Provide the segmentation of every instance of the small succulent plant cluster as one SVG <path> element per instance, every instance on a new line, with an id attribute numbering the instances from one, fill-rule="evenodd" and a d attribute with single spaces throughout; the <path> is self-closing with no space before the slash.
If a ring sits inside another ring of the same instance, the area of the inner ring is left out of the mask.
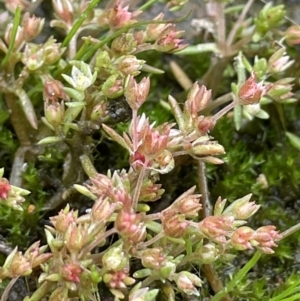
<path id="1" fill-rule="evenodd" d="M 93 201 L 93 206 L 82 216 L 68 205 L 55 216 L 50 217 L 51 226 L 45 226 L 47 245 L 41 246 L 37 241 L 23 253 L 15 248 L 0 269 L 0 280 L 30 275 L 35 268 L 39 272 L 37 289 L 24 301 L 52 300 L 98 300 L 98 284 L 105 284 L 116 300 L 155 300 L 160 291 L 173 301 L 178 293 L 200 296 L 203 279 L 190 271 L 190 265 L 206 265 L 229 260 L 238 251 L 257 249 L 261 253 L 272 254 L 282 236 L 272 224 L 255 229 L 246 226 L 247 220 L 257 212 L 260 206 L 251 201 L 251 193 L 226 206 L 226 199 L 218 198 L 211 214 L 201 215 L 206 200 L 204 196 L 196 192 L 196 186 L 190 188 L 160 212 L 151 213 L 151 204 L 160 200 L 164 193 L 159 175 L 171 173 L 175 166 L 177 157 L 187 155 L 198 161 L 216 164 L 224 163 L 218 156 L 226 153 L 224 148 L 210 134 L 220 118 L 234 108 L 237 128 L 241 122 L 242 116 L 266 118 L 268 114 L 259 107 L 262 98 L 283 102 L 293 102 L 291 78 L 284 78 L 270 83 L 267 79 L 280 73 L 293 64 L 282 46 L 268 59 L 255 57 L 253 67 L 234 45 L 226 50 L 220 42 L 220 52 L 225 56 L 236 55 L 238 82 L 232 85 L 231 103 L 210 116 L 203 113 L 212 102 L 212 92 L 205 86 L 194 82 L 182 106 L 172 95 L 167 101 L 175 121 L 156 125 L 140 109 L 151 91 L 150 77 L 136 78 L 142 71 L 160 72 L 136 56 L 142 52 L 150 50 L 173 53 L 183 50 L 186 46 L 181 38 L 183 31 L 176 31 L 175 20 L 167 21 L 162 13 L 150 21 L 138 21 L 144 7 L 133 12 L 120 0 L 103 10 L 97 8 L 99 0 L 89 1 L 52 0 L 55 17 L 49 24 L 63 31 L 66 37 L 60 44 L 52 37 L 40 44 L 34 42 L 45 26 L 45 20 L 24 13 L 34 2 L 23 1 L 6 1 L 6 6 L 15 16 L 13 22 L 7 25 L 0 47 L 3 58 L 0 71 L 0 89 L 7 106 L 11 111 L 11 121 L 24 153 L 35 147 L 35 155 L 43 154 L 45 145 L 54 144 L 69 157 L 69 163 L 60 180 L 64 191 L 59 198 L 65 199 L 76 190 Z M 127 169 L 108 171 L 106 175 L 97 172 L 92 152 L 95 142 L 92 137 L 95 132 L 117 143 L 127 151 L 129 160 Z M 14 166 L 10 180 L 3 177 L 3 168 L 0 173 L 0 202 L 19 210 L 29 191 L 16 187 L 21 185 L 20 171 Z M 250 33 L 254 41 L 258 41 L 284 17 L 283 9 L 272 11 L 273 7 L 268 4 L 255 20 L 256 32 Z M 110 123 L 109 102 L 124 97 L 130 110 L 131 120 L 126 131 L 122 133 Z M 299 44 L 299 27 L 292 26 L 285 31 L 286 42 L 290 45 Z M 80 48 L 78 36 L 85 30 L 106 31 L 106 35 L 99 39 L 89 36 L 83 37 Z M 38 99 L 37 95 L 43 99 L 44 113 L 37 112 L 32 99 Z M 168 1 L 169 7 L 183 5 L 183 1 Z M 9 20 L 9 14 L 1 15 Z M 140 262 L 137 268 L 133 262 Z"/>

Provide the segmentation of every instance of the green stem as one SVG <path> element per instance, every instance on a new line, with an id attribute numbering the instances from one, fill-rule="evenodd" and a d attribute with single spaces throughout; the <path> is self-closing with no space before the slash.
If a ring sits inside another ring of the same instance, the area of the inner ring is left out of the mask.
<path id="1" fill-rule="evenodd" d="M 248 0 L 247 4 L 245 5 L 243 10 L 242 12 L 239 16 L 228 36 L 226 43 L 228 46 L 231 45 L 234 40 L 235 37 L 238 30 L 244 21 L 247 14 L 254 1 L 255 0 Z"/>
<path id="2" fill-rule="evenodd" d="M 289 236 L 300 229 L 300 223 L 297 224 L 292 227 L 281 233 L 280 233 L 282 237 L 281 240 L 287 237 L 288 236 Z"/>
<path id="3" fill-rule="evenodd" d="M 161 219 L 161 213 L 159 212 L 157 213 L 149 214 L 145 216 L 144 221 L 150 221 L 157 220 Z"/>
<path id="4" fill-rule="evenodd" d="M 146 1 L 146 3 L 139 7 L 138 10 L 141 11 L 145 11 L 150 7 L 157 2 L 159 1 L 157 0 L 148 0 L 150 1 Z"/>
<path id="5" fill-rule="evenodd" d="M 138 180 L 136 186 L 134 190 L 134 194 L 132 200 L 132 207 L 135 213 L 137 209 L 137 206 L 141 189 L 145 173 L 148 164 L 148 160 L 146 160 L 143 165 L 139 175 L 138 178 Z"/>
<path id="6" fill-rule="evenodd" d="M 254 267 L 254 266 L 260 258 L 261 257 L 261 253 L 258 251 L 256 251 L 252 258 L 251 258 L 247 263 L 236 275 L 226 286 L 224 289 L 223 289 L 213 297 L 212 298 L 210 301 L 218 301 L 220 300 L 233 290 L 236 285 L 246 276 L 250 269 Z"/>
<path id="7" fill-rule="evenodd" d="M 215 43 L 200 43 L 202 44 L 192 45 L 187 47 L 180 51 L 175 53 L 177 55 L 193 55 L 207 52 L 220 53 L 220 49 L 219 49 L 217 44 Z"/>
<path id="8" fill-rule="evenodd" d="M 221 2 L 216 2 L 217 20 L 217 38 L 218 44 L 224 47 L 225 43 L 226 33 L 226 23 L 225 16 L 224 12 L 225 4 Z"/>
<path id="9" fill-rule="evenodd" d="M 236 103 L 234 100 L 233 102 L 232 102 L 225 107 L 219 111 L 213 116 L 213 120 L 216 122 L 217 121 L 228 112 L 235 107 Z"/>
<path id="10" fill-rule="evenodd" d="M 9 62 L 11 54 L 13 50 L 15 44 L 16 34 L 17 36 L 18 27 L 20 23 L 21 15 L 21 10 L 20 6 L 18 6 L 15 12 L 14 20 L 13 24 L 12 31 L 10 39 L 10 44 L 7 52 L 6 55 L 1 64 L 2 67 L 6 65 Z"/>
<path id="11" fill-rule="evenodd" d="M 153 24 L 177 23 L 179 23 L 183 21 L 189 17 L 191 13 L 189 13 L 185 16 L 177 19 L 171 20 L 152 20 L 134 23 L 124 27 L 118 30 L 113 34 L 104 38 L 99 43 L 95 45 L 91 46 L 89 50 L 87 50 L 87 44 L 82 46 L 78 53 L 75 55 L 74 60 L 78 60 L 85 61 L 85 62 L 91 58 L 100 48 L 109 43 L 114 39 L 119 36 L 123 33 L 127 33 L 129 29 L 136 28 L 144 25 Z M 61 70 L 56 70 L 58 71 L 54 73 L 54 77 L 57 78 L 60 74 L 64 73 L 65 74 L 68 72 L 71 67 L 69 64 L 68 66 Z"/>
<path id="12" fill-rule="evenodd" d="M 83 13 L 81 15 L 79 18 L 72 27 L 72 28 L 67 35 L 62 43 L 62 47 L 64 47 L 68 46 L 68 45 L 74 36 L 76 36 L 76 34 L 78 30 L 81 26 L 87 17 L 92 11 L 95 7 L 101 0 L 94 0 L 90 2 L 90 3 Z"/>
<path id="13" fill-rule="evenodd" d="M 232 91 L 221 96 L 210 102 L 203 112 L 206 113 L 207 111 L 208 115 L 207 113 L 208 116 L 210 111 L 211 112 L 218 107 L 223 105 L 233 100 L 233 96 Z M 205 113 L 204 115 L 206 115 Z"/>
<path id="14" fill-rule="evenodd" d="M 111 228 L 111 229 L 107 231 L 98 237 L 93 240 L 81 253 L 84 254 L 86 254 L 92 251 L 98 244 L 109 236 L 117 232 L 116 228 Z"/>
<path id="15" fill-rule="evenodd" d="M 16 282 L 20 277 L 20 276 L 17 277 L 10 280 L 10 281 L 3 292 L 1 297 L 0 301 L 7 301 L 8 296 L 11 289 Z"/>
<path id="16" fill-rule="evenodd" d="M 116 31 L 116 32 L 109 36 L 105 38 L 97 44 L 92 47 L 91 48 L 83 57 L 79 58 L 80 59 L 84 61 L 86 61 L 92 57 L 96 52 L 99 49 L 110 42 L 114 39 L 119 36 L 123 33 L 127 33 L 129 29 L 136 28 L 144 25 L 153 24 L 177 23 L 181 22 L 189 17 L 190 13 L 185 16 L 177 19 L 171 20 L 152 20 L 144 21 L 128 25 Z"/>
<path id="17" fill-rule="evenodd" d="M 138 246 L 139 249 L 145 249 L 147 247 L 151 245 L 165 236 L 165 234 L 163 231 L 159 233 L 155 236 L 149 240 L 143 243 L 140 243 Z"/>

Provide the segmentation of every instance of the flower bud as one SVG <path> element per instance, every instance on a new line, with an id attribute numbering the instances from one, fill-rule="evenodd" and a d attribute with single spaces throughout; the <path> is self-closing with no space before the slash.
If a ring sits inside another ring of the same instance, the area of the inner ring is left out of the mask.
<path id="1" fill-rule="evenodd" d="M 132 53 L 136 50 L 137 42 L 132 34 L 128 33 L 123 33 L 112 41 L 111 48 L 114 54 L 119 55 L 124 55 Z"/>
<path id="2" fill-rule="evenodd" d="M 16 50 L 22 47 L 24 42 L 24 30 L 22 27 L 18 26 L 18 27 L 15 39 L 14 46 L 14 50 Z M 7 27 L 5 32 L 4 39 L 7 45 L 10 45 L 11 41 L 11 38 L 13 25 L 11 22 Z"/>
<path id="3" fill-rule="evenodd" d="M 57 17 L 62 20 L 71 25 L 73 22 L 74 16 L 74 12 L 72 4 L 72 1 L 68 0 L 52 0 L 54 10 Z"/>
<path id="4" fill-rule="evenodd" d="M 269 226 L 264 226 L 257 229 L 253 235 L 253 240 L 251 240 L 251 245 L 256 247 L 263 251 L 265 253 L 270 254 L 274 253 L 274 252 L 271 247 L 277 247 L 276 241 L 279 241 L 282 237 L 276 229 L 276 227 L 272 225 L 267 225 Z"/>
<path id="5" fill-rule="evenodd" d="M 59 60 L 66 49 L 65 47 L 61 47 L 61 44 L 59 43 L 55 43 L 55 41 L 54 39 L 50 39 L 49 41 L 44 44 L 43 49 L 44 53 L 44 57 L 43 59 L 45 64 L 50 66 L 54 64 Z"/>
<path id="6" fill-rule="evenodd" d="M 199 83 L 194 83 L 188 95 L 187 100 L 185 103 L 185 111 L 189 111 L 193 119 L 197 117 L 198 117 L 198 112 L 199 112 L 206 108 L 206 107 L 211 99 L 211 90 L 207 90 L 205 86 L 203 84 L 200 88 L 198 84 Z"/>
<path id="7" fill-rule="evenodd" d="M 62 101 L 61 103 L 57 102 L 58 103 L 48 104 L 45 103 L 45 115 L 46 119 L 49 123 L 55 127 L 61 124 L 64 118 L 65 108 L 64 109 L 64 104 Z"/>
<path id="8" fill-rule="evenodd" d="M 117 98 L 123 95 L 123 89 L 122 80 L 120 79 L 118 74 L 114 74 L 114 75 L 109 76 L 107 80 L 103 83 L 102 87 L 102 91 L 105 96 L 112 99 Z"/>
<path id="9" fill-rule="evenodd" d="M 44 53 L 42 48 L 38 48 L 36 45 L 32 45 L 30 46 L 27 44 L 25 48 L 25 50 L 22 56 L 22 61 L 25 66 L 31 71 L 34 71 L 40 68 L 44 63 Z"/>
<path id="10" fill-rule="evenodd" d="M 201 195 L 199 194 L 191 194 L 181 198 L 183 197 L 181 197 L 173 203 L 172 208 L 172 209 L 176 210 L 182 214 L 183 214 L 188 217 L 194 217 L 198 216 L 199 210 L 201 209 L 202 205 L 199 203 Z"/>
<path id="11" fill-rule="evenodd" d="M 65 241 L 65 244 L 70 253 L 75 253 L 75 254 L 81 251 L 85 244 L 87 240 L 87 232 L 86 225 L 80 224 L 78 225 L 74 222 L 69 225 L 64 237 Z"/>
<path id="12" fill-rule="evenodd" d="M 97 104 L 93 107 L 90 117 L 91 120 L 96 122 L 100 122 L 106 119 L 106 117 L 109 117 L 109 113 L 107 109 L 107 103 L 103 103 Z"/>
<path id="13" fill-rule="evenodd" d="M 20 276 L 27 276 L 32 273 L 32 268 L 31 264 L 27 258 L 20 252 L 17 251 L 17 246 L 10 254 L 6 259 L 4 264 L 2 268 L 0 268 L 0 279 L 3 279 L 7 277 L 14 278 Z"/>
<path id="14" fill-rule="evenodd" d="M 145 78 L 143 78 L 141 82 L 139 84 L 137 83 L 132 75 L 130 75 L 128 81 L 128 82 L 125 88 L 124 94 L 129 105 L 133 110 L 137 110 L 145 101 L 149 93 L 150 85 L 150 81 L 149 77 Z"/>
<path id="15" fill-rule="evenodd" d="M 92 186 L 88 185 L 86 185 L 90 191 L 98 197 L 107 196 L 111 196 L 113 191 L 113 183 L 111 179 L 105 175 L 101 174 L 98 174 L 94 177 L 90 178 L 91 181 L 93 185 Z"/>
<path id="16" fill-rule="evenodd" d="M 199 131 L 202 133 L 206 134 L 207 133 L 214 128 L 216 124 L 216 120 L 212 117 L 204 117 L 203 119 L 202 117 L 200 121 L 199 121 L 197 126 Z"/>
<path id="17" fill-rule="evenodd" d="M 140 301 L 151 300 L 155 300 L 156 296 L 159 292 L 159 290 L 158 289 L 154 289 L 149 291 L 149 289 L 148 287 L 144 288 L 139 288 L 141 287 L 137 285 L 130 291 L 128 300 L 131 301 Z"/>
<path id="18" fill-rule="evenodd" d="M 56 80 L 48 80 L 44 83 L 43 96 L 44 100 L 47 102 L 52 101 L 50 102 L 55 103 L 59 101 L 60 99 L 65 100 L 69 100 L 69 98 L 67 94 L 65 93 L 63 84 L 60 81 Z"/>
<path id="19" fill-rule="evenodd" d="M 104 275 L 103 280 L 110 288 L 115 289 L 125 289 L 126 287 L 135 283 L 135 280 L 127 275 L 124 271 L 118 271 L 114 272 L 111 272 Z"/>
<path id="20" fill-rule="evenodd" d="M 289 68 L 294 62 L 294 60 L 290 60 L 290 57 L 287 55 L 285 55 L 286 50 L 285 48 L 281 48 L 278 50 L 269 58 L 268 63 L 268 71 L 271 73 L 277 73 L 282 72 Z"/>
<path id="21" fill-rule="evenodd" d="M 198 290 L 197 290 L 195 286 L 201 287 L 202 286 L 202 282 L 200 278 L 193 274 L 185 271 L 183 271 L 178 274 L 175 279 L 177 286 L 179 289 L 188 295 L 194 295 L 199 296 L 200 294 Z"/>
<path id="22" fill-rule="evenodd" d="M 285 78 L 277 81 L 276 81 L 268 92 L 267 95 L 272 98 L 272 99 L 281 103 L 290 102 L 288 103 L 296 101 L 294 94 L 292 91 L 294 78 Z"/>
<path id="23" fill-rule="evenodd" d="M 229 236 L 232 230 L 234 230 L 234 217 L 232 216 L 209 216 L 205 218 L 198 224 L 198 226 L 199 230 L 206 236 L 211 239 L 215 239 L 218 242 L 223 243 L 227 242 L 225 236 Z"/>
<path id="24" fill-rule="evenodd" d="M 39 247 L 40 241 L 36 242 L 27 249 L 24 255 L 29 261 L 31 264 L 32 268 L 38 267 L 39 266 L 45 262 L 54 255 L 51 254 L 53 253 L 44 253 L 44 250 L 45 252 L 47 246 L 41 247 Z"/>
<path id="25" fill-rule="evenodd" d="M 130 237 L 132 235 L 139 229 L 141 220 L 141 215 L 136 213 L 132 213 L 122 210 L 117 214 L 117 215 L 115 223 L 115 226 L 119 233 L 125 236 L 129 236 Z"/>
<path id="26" fill-rule="evenodd" d="M 219 196 L 215 204 L 214 209 L 213 215 L 216 216 L 217 216 L 221 215 L 223 211 L 227 201 L 227 199 L 222 200 Z"/>
<path id="27" fill-rule="evenodd" d="M 164 52 L 168 52 L 173 53 L 181 50 L 185 48 L 187 45 L 181 44 L 183 40 L 178 38 L 183 34 L 184 31 L 176 31 L 175 29 L 175 25 L 173 24 L 168 24 L 162 32 L 156 41 L 154 46 L 157 51 Z"/>
<path id="28" fill-rule="evenodd" d="M 241 87 L 238 93 L 239 103 L 242 105 L 246 105 L 258 103 L 263 95 L 264 95 L 271 89 L 272 85 L 272 84 L 266 85 L 268 86 L 263 86 L 263 83 L 261 82 L 257 84 L 256 81 L 256 76 L 253 72 L 252 74 Z"/>
<path id="29" fill-rule="evenodd" d="M 125 26 L 137 22 L 133 19 L 134 15 L 134 14 L 128 11 L 129 6 L 123 7 L 122 8 L 123 0 L 119 0 L 109 12 L 108 22 L 111 28 L 113 29 L 117 29 L 121 28 Z"/>
<path id="30" fill-rule="evenodd" d="M 110 271 L 118 271 L 123 269 L 127 264 L 128 260 L 123 251 L 123 245 L 118 245 L 120 246 L 110 248 L 110 249 L 106 251 L 102 258 L 103 267 L 107 270 Z"/>
<path id="31" fill-rule="evenodd" d="M 107 51 L 102 51 L 98 54 L 97 54 L 95 66 L 100 69 L 99 75 L 101 76 L 102 72 L 109 68 L 111 64 L 111 60 L 109 55 Z"/>
<path id="32" fill-rule="evenodd" d="M 81 267 L 80 263 L 74 262 L 70 262 L 72 263 L 67 263 L 62 266 L 60 272 L 61 276 L 66 280 L 72 282 L 79 283 L 81 274 L 83 272 L 83 268 Z"/>
<path id="33" fill-rule="evenodd" d="M 208 243 L 204 245 L 197 251 L 197 256 L 199 256 L 199 260 L 204 264 L 208 264 L 212 263 L 218 259 L 219 257 L 219 251 L 213 243 Z"/>
<path id="34" fill-rule="evenodd" d="M 6 178 L 0 178 L 0 199 L 7 199 L 8 195 L 11 190 L 11 186 L 9 182 Z"/>
<path id="35" fill-rule="evenodd" d="M 164 189 L 161 189 L 162 184 L 157 184 L 153 183 L 153 181 L 146 178 L 145 178 L 143 182 L 143 183 L 140 194 L 140 200 L 144 202 L 153 202 L 159 199 L 164 192 Z"/>
<path id="36" fill-rule="evenodd" d="M 298 25 L 292 25 L 286 30 L 284 34 L 285 38 L 285 40 L 289 46 L 292 46 L 300 44 L 300 26 Z"/>
<path id="37" fill-rule="evenodd" d="M 95 203 L 93 206 L 91 211 L 91 215 L 92 221 L 97 222 L 101 221 L 106 222 L 111 215 L 112 215 L 113 211 L 112 205 L 109 202 L 107 196 L 106 198 L 100 197 Z"/>
<path id="38" fill-rule="evenodd" d="M 160 248 L 148 248 L 143 251 L 141 257 L 142 261 L 142 265 L 147 268 L 154 269 L 158 269 L 165 265 L 166 261 L 166 257 L 163 254 L 163 250 Z"/>
<path id="39" fill-rule="evenodd" d="M 149 24 L 146 29 L 145 34 L 146 32 L 146 39 L 151 42 L 157 40 L 161 34 L 168 26 L 167 24 L 157 24 L 153 23 L 155 24 Z M 161 13 L 152 20 L 163 20 L 164 15 L 165 14 Z"/>
<path id="40" fill-rule="evenodd" d="M 58 215 L 50 218 L 51 223 L 52 223 L 56 230 L 62 233 L 65 233 L 69 227 L 70 224 L 72 223 L 76 223 L 78 213 L 76 210 L 75 213 L 72 209 L 70 212 L 70 208 L 68 204 L 65 209 L 60 211 Z"/>
<path id="41" fill-rule="evenodd" d="M 224 210 L 223 215 L 229 215 L 234 216 L 235 219 L 241 220 L 245 220 L 249 218 L 257 212 L 260 207 L 260 205 L 256 205 L 255 202 L 250 202 L 250 197 L 251 199 L 252 194 L 248 194 L 242 198 L 238 199 L 235 201 L 229 206 Z"/>
<path id="42" fill-rule="evenodd" d="M 187 227 L 188 227 L 188 223 L 185 219 L 185 217 L 183 214 L 179 214 L 176 212 L 171 210 L 167 210 L 162 212 L 162 218 L 161 216 L 162 224 L 163 228 L 166 235 L 175 238 L 182 237 L 186 231 Z"/>
<path id="43" fill-rule="evenodd" d="M 149 127 L 145 130 L 144 135 L 144 142 L 139 149 L 141 153 L 150 158 L 156 157 L 162 153 L 166 148 L 168 140 L 168 134 L 169 130 L 167 128 L 164 133 L 163 133 L 158 130 Z"/>
<path id="44" fill-rule="evenodd" d="M 235 249 L 240 250 L 252 249 L 252 246 L 250 242 L 253 239 L 255 231 L 249 227 L 245 226 L 243 226 L 234 231 L 234 232 L 231 237 L 231 244 Z"/>
<path id="45" fill-rule="evenodd" d="M 138 60 L 135 56 L 131 55 L 126 55 L 128 56 L 124 56 L 117 60 L 118 62 L 118 70 L 125 76 L 130 75 L 135 76 L 139 74 L 140 73 L 139 71 L 142 67 L 145 62 L 146 61 L 140 60 Z"/>
<path id="46" fill-rule="evenodd" d="M 5 0 L 5 5 L 8 10 L 14 14 L 18 6 L 19 7 L 20 7 L 22 11 L 26 10 L 30 4 L 31 3 L 27 0 L 13 0 L 15 1 L 9 0 Z"/>
<path id="47" fill-rule="evenodd" d="M 30 17 L 30 15 L 29 13 L 25 13 L 23 20 L 22 25 L 24 29 L 24 37 L 27 42 L 31 41 L 32 40 L 37 37 L 43 28 L 45 20 L 45 19 L 38 18 L 34 16 Z"/>

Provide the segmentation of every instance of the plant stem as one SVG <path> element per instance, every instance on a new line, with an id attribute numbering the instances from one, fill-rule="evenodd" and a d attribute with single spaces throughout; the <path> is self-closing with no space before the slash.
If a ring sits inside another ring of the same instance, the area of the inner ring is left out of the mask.
<path id="1" fill-rule="evenodd" d="M 217 1 L 219 2 L 216 2 L 217 12 L 217 20 L 216 18 L 217 26 L 217 40 L 219 45 L 223 46 L 225 44 L 226 32 L 226 22 L 225 18 L 224 9 L 225 4 L 221 2 Z"/>
<path id="2" fill-rule="evenodd" d="M 146 3 L 139 7 L 138 10 L 141 11 L 145 11 L 150 7 L 157 2 L 159 1 L 157 0 L 149 0 L 147 1 L 146 2 Z"/>
<path id="3" fill-rule="evenodd" d="M 211 102 L 209 104 L 205 109 L 204 112 L 210 112 L 214 110 L 214 109 L 227 103 L 233 99 L 232 91 L 217 98 Z"/>
<path id="4" fill-rule="evenodd" d="M 114 227 L 109 230 L 108 230 L 104 233 L 98 237 L 95 238 L 81 253 L 84 254 L 88 253 L 94 249 L 100 242 L 109 236 L 117 232 L 116 227 L 115 229 Z"/>
<path id="5" fill-rule="evenodd" d="M 161 213 L 159 212 L 157 213 L 149 214 L 145 216 L 144 221 L 146 221 L 159 220 L 161 217 Z"/>
<path id="6" fill-rule="evenodd" d="M 209 194 L 207 182 L 206 171 L 206 167 L 204 162 L 198 161 L 198 184 L 200 192 L 202 195 L 201 199 L 202 207 L 201 214 L 202 212 L 202 219 L 203 219 L 212 214 L 212 206 L 209 199 Z M 211 264 L 203 264 L 202 269 L 213 291 L 216 293 L 222 290 L 223 288 L 223 284 L 216 271 L 215 270 L 214 266 Z M 230 299 L 229 297 L 225 297 L 221 299 L 224 301 L 229 301 Z"/>
<path id="7" fill-rule="evenodd" d="M 10 42 L 8 50 L 1 64 L 2 67 L 6 65 L 10 60 L 10 57 L 13 51 L 15 43 L 16 35 L 17 37 L 18 28 L 20 23 L 21 17 L 21 7 L 19 6 L 17 6 L 15 13 L 13 25 L 11 34 L 10 38 Z"/>
<path id="8" fill-rule="evenodd" d="M 149 240 L 143 243 L 140 243 L 138 246 L 139 249 L 143 249 L 149 246 L 154 243 L 166 235 L 164 233 L 163 231 L 161 232 Z"/>
<path id="9" fill-rule="evenodd" d="M 132 112 L 132 132 L 133 138 L 132 136 L 133 142 L 133 152 L 135 153 L 137 150 L 138 135 L 137 126 L 137 109 L 133 109 Z"/>
<path id="10" fill-rule="evenodd" d="M 10 281 L 5 288 L 5 289 L 2 294 L 0 301 L 6 301 L 8 297 L 10 291 L 13 286 L 19 278 L 20 276 L 17 277 L 10 280 Z"/>
<path id="11" fill-rule="evenodd" d="M 281 233 L 279 234 L 282 236 L 281 240 L 284 239 L 292 234 L 297 231 L 300 230 L 300 223 L 299 223 L 295 225 Z"/>
<path id="12" fill-rule="evenodd" d="M 233 101 L 231 103 L 216 113 L 213 117 L 213 118 L 215 122 L 217 121 L 224 115 L 228 112 L 235 107 L 236 103 L 237 102 Z"/>
<path id="13" fill-rule="evenodd" d="M 202 269 L 212 289 L 217 295 L 215 295 L 216 297 L 222 290 L 223 292 L 224 288 L 223 284 L 218 275 L 213 265 L 211 264 L 204 264 L 202 267 Z M 230 301 L 231 299 L 228 295 L 227 297 L 225 293 L 219 300 L 226 301 Z"/>
<path id="14" fill-rule="evenodd" d="M 247 262 L 247 263 L 235 276 L 226 286 L 225 288 L 224 288 L 215 295 L 210 301 L 218 301 L 222 299 L 224 297 L 231 291 L 232 291 L 237 284 L 246 276 L 250 269 L 254 267 L 254 266 L 260 258 L 261 257 L 261 253 L 258 251 L 256 251 L 252 258 Z"/>
<path id="15" fill-rule="evenodd" d="M 73 25 L 71 29 L 67 35 L 62 43 L 62 47 L 66 47 L 70 42 L 73 39 L 77 39 L 77 32 L 78 30 L 81 26 L 84 21 L 87 17 L 92 11 L 95 7 L 100 1 L 101 0 L 94 0 L 92 1 L 91 1 L 85 10 L 81 15 L 77 21 Z M 75 52 L 76 54 L 76 49 Z"/>
<path id="16" fill-rule="evenodd" d="M 198 169 L 198 184 L 201 195 L 202 210 L 200 211 L 202 215 L 202 219 L 212 214 L 212 206 L 209 199 L 209 194 L 207 182 L 206 173 L 206 167 L 205 163 L 199 160 L 197 165 Z"/>
<path id="17" fill-rule="evenodd" d="M 244 21 L 247 14 L 254 1 L 255 0 L 248 0 L 248 1 L 244 8 L 242 12 L 239 16 L 237 21 L 235 23 L 228 36 L 227 41 L 226 39 L 226 43 L 229 47 L 231 45 L 238 30 L 241 25 Z"/>
<path id="18" fill-rule="evenodd" d="M 144 177 L 145 173 L 148 163 L 148 161 L 146 160 L 143 165 L 139 175 L 138 178 L 138 180 L 136 186 L 134 190 L 134 194 L 132 200 L 132 207 L 134 211 L 135 212 L 136 212 L 139 198 L 140 193 Z"/>

